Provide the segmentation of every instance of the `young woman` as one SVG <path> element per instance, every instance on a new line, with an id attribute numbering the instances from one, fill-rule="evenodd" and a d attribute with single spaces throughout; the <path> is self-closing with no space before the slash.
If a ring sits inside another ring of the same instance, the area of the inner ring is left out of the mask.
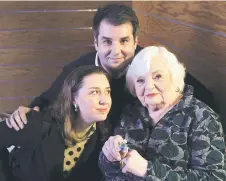
<path id="1" fill-rule="evenodd" d="M 106 118 L 111 107 L 110 86 L 107 76 L 101 68 L 94 66 L 82 66 L 73 71 L 65 80 L 60 93 L 57 99 L 51 106 L 39 112 L 33 110 L 27 114 L 28 121 L 23 130 L 18 131 L 8 128 L 4 122 L 0 122 L 0 149 L 3 150 L 11 145 L 19 146 L 20 147 L 14 154 L 13 159 L 12 172 L 13 180 L 28 181 L 46 181 L 79 180 L 83 181 L 88 180 L 101 180 L 101 175 L 98 166 L 98 155 L 101 149 L 100 135 L 101 135 L 100 125 Z M 1 170 L 2 176 L 5 171 Z M 0 157 L 0 161 L 4 159 Z"/>

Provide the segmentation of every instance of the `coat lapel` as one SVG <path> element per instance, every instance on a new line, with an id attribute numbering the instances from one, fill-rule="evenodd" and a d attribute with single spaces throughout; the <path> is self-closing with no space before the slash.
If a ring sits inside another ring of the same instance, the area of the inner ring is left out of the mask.
<path id="1" fill-rule="evenodd" d="M 63 170 L 63 162 L 64 156 L 65 144 L 61 133 L 61 129 L 59 129 L 58 125 L 53 123 L 52 124 L 50 130 L 42 142 L 41 147 L 43 155 L 45 166 L 46 173 L 50 173 L 48 175 L 52 181 L 53 177 L 58 178 L 62 176 Z"/>

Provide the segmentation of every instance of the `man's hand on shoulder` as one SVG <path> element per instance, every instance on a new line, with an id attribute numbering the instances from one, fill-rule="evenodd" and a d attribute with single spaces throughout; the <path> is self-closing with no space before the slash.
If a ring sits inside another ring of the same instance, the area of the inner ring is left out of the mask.
<path id="1" fill-rule="evenodd" d="M 27 122 L 26 114 L 32 110 L 38 111 L 40 110 L 39 107 L 36 106 L 32 109 L 27 107 L 21 106 L 11 114 L 10 118 L 6 120 L 6 123 L 9 128 L 13 128 L 17 131 L 24 128 L 24 125 L 28 123 Z"/>

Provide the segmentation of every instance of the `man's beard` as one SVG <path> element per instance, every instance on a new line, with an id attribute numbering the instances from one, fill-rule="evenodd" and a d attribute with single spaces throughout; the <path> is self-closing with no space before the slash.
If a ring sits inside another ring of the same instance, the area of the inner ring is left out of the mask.
<path id="1" fill-rule="evenodd" d="M 122 73 L 126 74 L 127 70 L 127 69 L 133 58 L 129 58 L 129 59 L 124 60 L 121 64 L 116 67 L 112 68 L 111 66 L 110 71 L 112 77 L 118 77 L 119 74 L 124 74 Z"/>

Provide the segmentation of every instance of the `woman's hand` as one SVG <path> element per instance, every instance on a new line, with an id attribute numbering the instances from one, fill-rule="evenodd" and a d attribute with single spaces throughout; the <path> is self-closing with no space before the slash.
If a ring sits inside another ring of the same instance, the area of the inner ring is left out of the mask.
<path id="1" fill-rule="evenodd" d="M 137 176 L 141 177 L 145 177 L 147 171 L 148 161 L 143 158 L 136 150 L 131 150 L 133 151 L 129 151 L 126 156 L 122 161 L 124 166 L 122 170 L 123 173 L 131 173 Z"/>
<path id="2" fill-rule="evenodd" d="M 107 159 L 112 162 L 115 161 L 121 161 L 121 159 L 125 157 L 127 153 L 127 152 L 123 151 L 125 152 L 120 152 L 120 145 L 123 141 L 123 138 L 121 136 L 117 135 L 115 136 L 113 136 L 109 137 L 109 138 L 105 143 L 102 149 L 103 152 Z"/>

